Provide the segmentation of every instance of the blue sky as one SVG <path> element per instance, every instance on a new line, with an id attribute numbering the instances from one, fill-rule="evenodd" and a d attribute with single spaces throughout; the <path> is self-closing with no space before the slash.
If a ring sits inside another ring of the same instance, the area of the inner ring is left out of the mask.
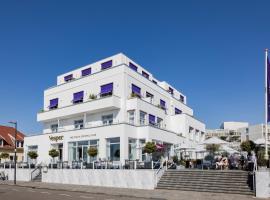
<path id="1" fill-rule="evenodd" d="M 43 90 L 56 84 L 56 76 L 60 74 L 117 53 L 123 52 L 150 71 L 160 80 L 165 80 L 187 95 L 188 105 L 192 107 L 197 118 L 205 122 L 208 128 L 217 128 L 222 121 L 247 121 L 253 124 L 263 122 L 264 100 L 264 48 L 270 48 L 270 1 L 227 0 L 221 1 L 178 1 L 139 0 L 135 1 L 102 0 L 94 1 L 75 1 L 0 0 L 0 67 L 1 71 L 0 86 L 0 124 L 7 125 L 8 120 L 18 120 L 19 128 L 27 134 L 41 133 L 41 125 L 36 122 L 36 114 L 43 106 Z"/>

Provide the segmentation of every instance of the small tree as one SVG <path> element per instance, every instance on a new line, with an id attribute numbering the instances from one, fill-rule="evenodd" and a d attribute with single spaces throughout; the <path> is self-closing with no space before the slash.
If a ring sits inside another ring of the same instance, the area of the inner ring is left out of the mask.
<path id="1" fill-rule="evenodd" d="M 258 166 L 267 166 L 267 161 L 264 156 L 265 154 L 265 150 L 264 149 L 260 149 L 257 153 L 257 162 Z"/>
<path id="2" fill-rule="evenodd" d="M 97 157 L 98 151 L 96 147 L 90 147 L 87 152 L 90 157 L 91 158 L 92 157 L 93 159 L 96 155 Z"/>
<path id="3" fill-rule="evenodd" d="M 155 151 L 156 153 L 157 148 L 155 143 L 153 142 L 148 142 L 145 144 L 144 151 L 145 153 L 150 154 L 151 158 L 152 156 L 152 155 Z"/>
<path id="4" fill-rule="evenodd" d="M 3 152 L 0 154 L 0 158 L 5 160 L 6 162 L 6 160 L 9 156 L 9 154 L 5 152 Z"/>
<path id="5" fill-rule="evenodd" d="M 255 144 L 253 141 L 247 140 L 249 141 L 245 141 L 240 144 L 241 150 L 243 151 L 250 152 L 254 150 L 255 150 L 256 145 Z"/>
<path id="6" fill-rule="evenodd" d="M 37 152 L 33 151 L 29 151 L 27 155 L 31 158 L 30 159 L 34 160 L 34 158 L 35 160 L 38 156 Z"/>
<path id="7" fill-rule="evenodd" d="M 215 152 L 219 151 L 220 147 L 220 145 L 216 144 L 210 144 L 206 145 L 206 150 L 210 152 L 211 154 L 212 152 L 212 156 Z"/>
<path id="8" fill-rule="evenodd" d="M 49 149 L 49 154 L 53 159 L 53 163 L 55 161 L 55 157 L 58 157 L 60 153 L 59 152 L 59 151 L 55 149 L 51 149 L 50 151 Z"/>

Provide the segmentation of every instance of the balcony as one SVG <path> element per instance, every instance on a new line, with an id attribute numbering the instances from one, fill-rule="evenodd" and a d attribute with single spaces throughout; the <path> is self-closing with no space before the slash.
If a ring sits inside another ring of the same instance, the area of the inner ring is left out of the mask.
<path id="1" fill-rule="evenodd" d="M 60 107 L 56 109 L 41 112 L 37 114 L 37 121 L 39 122 L 43 121 L 48 121 L 57 119 L 62 118 L 66 118 L 78 115 L 78 114 L 89 113 L 95 113 L 107 111 L 116 109 L 120 109 L 120 97 L 119 97 L 112 95 L 113 96 L 109 96 L 98 98 L 99 99 L 88 100 L 82 103 L 74 104 L 64 107 Z"/>

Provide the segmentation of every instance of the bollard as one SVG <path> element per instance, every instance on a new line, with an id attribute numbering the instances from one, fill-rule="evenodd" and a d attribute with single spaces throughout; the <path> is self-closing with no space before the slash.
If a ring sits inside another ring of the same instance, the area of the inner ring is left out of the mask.
<path id="1" fill-rule="evenodd" d="M 151 161 L 151 166 L 153 170 L 154 168 L 154 163 L 155 162 Z"/>
<path id="2" fill-rule="evenodd" d="M 134 165 L 134 169 L 137 169 L 137 161 L 135 159 Z"/>

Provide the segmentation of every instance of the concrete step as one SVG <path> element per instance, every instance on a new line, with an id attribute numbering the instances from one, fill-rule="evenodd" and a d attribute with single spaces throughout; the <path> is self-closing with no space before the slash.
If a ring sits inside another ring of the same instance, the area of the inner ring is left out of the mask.
<path id="1" fill-rule="evenodd" d="M 198 181 L 182 180 L 166 180 L 162 179 L 158 182 L 161 183 L 166 183 L 183 184 L 205 184 L 212 185 L 210 184 L 215 185 L 222 185 L 239 186 L 247 186 L 247 182 L 240 182 L 242 183 L 234 182 L 227 182 L 211 181 Z"/>
<path id="2" fill-rule="evenodd" d="M 205 188 L 203 187 L 209 188 L 213 188 L 232 189 L 249 189 L 248 185 L 237 185 L 237 188 L 236 185 L 232 185 L 228 184 L 227 185 L 223 184 L 211 183 L 192 183 L 188 182 L 182 183 L 163 182 L 159 182 L 158 185 L 159 186 L 164 186 L 181 187 L 192 187 Z"/>
<path id="3" fill-rule="evenodd" d="M 173 187 L 159 186 L 156 189 L 174 190 L 183 191 L 190 191 L 201 192 L 218 193 L 223 193 L 228 194 L 228 193 L 232 194 L 247 195 L 251 196 L 252 195 L 253 197 L 254 193 L 252 191 L 244 190 L 246 191 L 239 190 L 241 191 L 233 190 L 228 190 L 216 189 L 202 188 L 186 187 L 181 188 Z"/>
<path id="4" fill-rule="evenodd" d="M 231 179 L 220 177 L 221 178 L 211 177 L 189 177 L 188 180 L 193 181 L 204 181 L 209 182 L 213 181 L 224 182 L 241 183 L 246 183 L 247 181 L 247 177 L 245 178 L 241 178 L 235 179 L 229 178 Z M 174 176 L 172 177 L 164 176 L 159 180 L 186 180 L 186 177 L 180 177 Z"/>

